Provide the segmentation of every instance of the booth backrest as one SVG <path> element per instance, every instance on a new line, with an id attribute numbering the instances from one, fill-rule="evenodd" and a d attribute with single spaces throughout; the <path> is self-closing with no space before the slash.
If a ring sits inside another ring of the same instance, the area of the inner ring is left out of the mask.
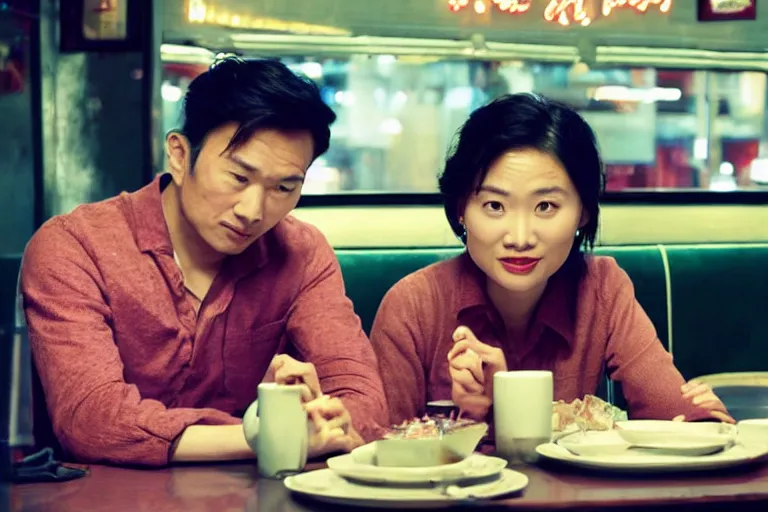
<path id="1" fill-rule="evenodd" d="M 337 255 L 341 265 L 347 293 L 354 303 L 356 311 L 361 318 L 364 329 L 369 332 L 379 304 L 387 290 L 406 275 L 432 263 L 459 255 L 462 249 L 353 249 L 337 250 Z M 627 247 L 608 247 L 596 249 L 596 254 L 605 254 L 615 257 L 619 265 L 626 270 L 633 282 L 638 299 L 650 316 L 666 347 L 668 336 L 668 325 L 664 263 L 658 246 L 629 246 Z"/>
<path id="2" fill-rule="evenodd" d="M 595 254 L 613 256 L 633 281 L 637 299 L 651 319 L 663 344 L 673 355 L 677 366 L 686 378 L 715 373 L 768 370 L 768 323 L 762 315 L 768 315 L 768 269 L 764 263 L 768 261 L 768 244 L 720 244 L 716 245 L 663 245 L 600 247 L 595 250 Z M 379 303 L 388 289 L 407 274 L 434 262 L 458 255 L 461 249 L 404 249 L 349 249 L 337 250 L 347 290 L 366 331 L 370 330 Z"/>

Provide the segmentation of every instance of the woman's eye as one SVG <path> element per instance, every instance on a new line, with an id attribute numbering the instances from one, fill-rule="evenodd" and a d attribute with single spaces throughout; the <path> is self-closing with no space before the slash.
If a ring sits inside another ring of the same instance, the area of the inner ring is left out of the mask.
<path id="1" fill-rule="evenodd" d="M 488 210 L 494 212 L 499 212 L 503 211 L 503 206 L 500 202 L 496 201 L 490 201 L 486 203 L 485 202 L 484 207 Z"/>
<path id="2" fill-rule="evenodd" d="M 557 207 L 558 206 L 553 203 L 546 201 L 542 202 L 537 205 L 537 211 L 541 212 L 542 213 L 550 213 L 554 212 L 557 208 Z"/>

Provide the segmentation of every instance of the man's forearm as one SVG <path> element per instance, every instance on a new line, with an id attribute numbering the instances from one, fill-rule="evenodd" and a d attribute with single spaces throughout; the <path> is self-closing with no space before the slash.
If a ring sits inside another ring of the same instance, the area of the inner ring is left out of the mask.
<path id="1" fill-rule="evenodd" d="M 250 448 L 245 438 L 242 425 L 193 425 L 186 428 L 172 446 L 171 451 L 171 462 L 203 462 L 253 459 L 257 456 Z"/>
<path id="2" fill-rule="evenodd" d="M 364 442 L 371 442 L 381 438 L 386 432 L 388 426 L 388 422 L 386 402 L 380 403 L 379 401 L 363 395 L 350 393 L 342 396 L 341 399 L 351 416 L 353 424 L 362 438 Z"/>

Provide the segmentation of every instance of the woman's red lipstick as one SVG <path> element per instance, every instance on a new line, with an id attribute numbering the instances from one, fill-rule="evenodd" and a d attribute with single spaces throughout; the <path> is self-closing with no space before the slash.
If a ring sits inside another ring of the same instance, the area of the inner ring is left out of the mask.
<path id="1" fill-rule="evenodd" d="M 513 274 L 524 275 L 532 272 L 540 260 L 540 258 L 500 258 L 499 260 L 506 271 Z"/>

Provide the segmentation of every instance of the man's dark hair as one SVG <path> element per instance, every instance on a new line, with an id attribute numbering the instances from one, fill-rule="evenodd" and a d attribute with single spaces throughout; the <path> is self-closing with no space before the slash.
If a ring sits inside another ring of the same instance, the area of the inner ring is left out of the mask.
<path id="1" fill-rule="evenodd" d="M 463 228 L 459 222 L 460 208 L 465 205 L 471 194 L 479 189 L 491 165 L 507 151 L 522 149 L 536 149 L 554 157 L 562 164 L 576 189 L 589 220 L 576 237 L 573 253 L 577 255 L 582 247 L 592 249 L 596 238 L 599 218 L 599 201 L 604 188 L 604 168 L 593 131 L 586 122 L 575 110 L 561 103 L 534 94 L 522 93 L 502 96 L 472 113 L 459 132 L 457 141 L 451 149 L 444 169 L 439 179 L 439 187 L 443 197 L 446 215 L 454 233 L 461 237 Z"/>
<path id="2" fill-rule="evenodd" d="M 209 70 L 196 77 L 190 84 L 184 99 L 182 132 L 188 139 L 193 151 L 193 163 L 209 132 L 227 123 L 233 122 L 239 125 L 226 150 L 235 149 L 250 139 L 257 130 L 272 129 L 288 131 L 305 131 L 310 132 L 313 140 L 313 159 L 328 151 L 330 136 L 330 125 L 336 120 L 336 115 L 323 101 L 316 85 L 310 80 L 296 74 L 279 61 L 266 59 L 246 60 L 235 57 L 227 57 L 214 63 Z"/>

